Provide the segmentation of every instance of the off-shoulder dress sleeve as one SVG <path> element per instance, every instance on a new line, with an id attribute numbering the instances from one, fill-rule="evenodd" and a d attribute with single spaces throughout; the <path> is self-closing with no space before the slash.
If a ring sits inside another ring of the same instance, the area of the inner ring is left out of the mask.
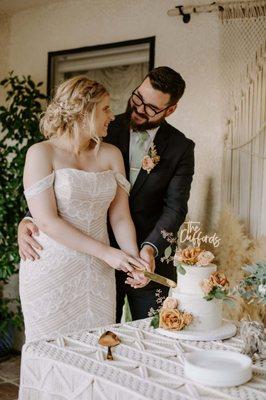
<path id="1" fill-rule="evenodd" d="M 51 174 L 38 181 L 24 191 L 24 195 L 26 199 L 29 199 L 35 196 L 53 186 L 54 178 L 55 175 L 53 170 L 53 172 Z"/>
<path id="2" fill-rule="evenodd" d="M 118 185 L 125 190 L 128 195 L 130 192 L 131 186 L 130 182 L 120 173 L 118 172 L 115 173 L 115 178 L 117 182 Z"/>

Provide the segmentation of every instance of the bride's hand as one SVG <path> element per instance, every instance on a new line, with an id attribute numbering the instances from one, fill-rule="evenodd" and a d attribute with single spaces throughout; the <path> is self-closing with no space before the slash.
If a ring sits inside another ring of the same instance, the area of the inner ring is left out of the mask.
<path id="1" fill-rule="evenodd" d="M 133 273 L 128 273 L 127 279 L 126 279 L 125 283 L 131 286 L 132 288 L 137 289 L 145 287 L 150 281 L 150 279 L 144 276 L 144 274 L 139 271 L 133 271 Z M 154 272 L 155 268 L 155 257 L 154 259 L 155 254 L 154 249 L 153 247 L 149 245 L 144 245 L 140 252 L 140 256 L 142 257 L 142 261 L 146 260 L 145 261 L 147 266 L 146 265 L 146 270 L 150 272 Z"/>
<path id="2" fill-rule="evenodd" d="M 131 256 L 124 252 L 124 251 L 110 247 L 105 253 L 103 260 L 109 265 L 113 268 L 115 269 L 124 271 L 126 273 L 130 272 L 134 272 L 135 268 L 134 267 L 139 270 L 143 270 L 143 269 L 147 268 L 147 263 L 140 258 Z"/>

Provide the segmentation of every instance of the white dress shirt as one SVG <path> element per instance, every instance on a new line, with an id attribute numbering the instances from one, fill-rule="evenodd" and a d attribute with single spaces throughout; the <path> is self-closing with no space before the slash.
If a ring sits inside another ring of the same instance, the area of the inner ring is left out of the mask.
<path id="1" fill-rule="evenodd" d="M 144 155 L 148 155 L 148 151 L 151 146 L 151 145 L 154 140 L 156 134 L 159 128 L 158 126 L 157 128 L 149 130 L 147 130 L 147 132 L 149 135 L 149 140 L 146 141 L 143 151 L 144 151 Z M 138 139 L 138 132 L 136 131 L 131 130 L 130 132 L 130 136 L 129 155 L 129 163 L 131 167 L 131 163 L 134 145 L 135 145 Z"/>
<path id="2" fill-rule="evenodd" d="M 149 148 L 150 148 L 154 140 L 156 134 L 159 128 L 160 127 L 155 128 L 147 131 L 149 135 L 149 140 L 146 141 L 143 151 L 144 152 L 143 156 L 148 155 Z M 134 145 L 135 145 L 138 139 L 138 132 L 134 131 L 131 128 L 130 132 L 130 136 L 129 153 L 129 166 L 131 166 L 131 163 Z M 144 242 L 141 244 L 141 248 L 146 244 L 147 244 L 153 247 L 155 251 L 155 258 L 158 254 L 158 250 L 156 246 L 152 243 L 148 242 Z"/>

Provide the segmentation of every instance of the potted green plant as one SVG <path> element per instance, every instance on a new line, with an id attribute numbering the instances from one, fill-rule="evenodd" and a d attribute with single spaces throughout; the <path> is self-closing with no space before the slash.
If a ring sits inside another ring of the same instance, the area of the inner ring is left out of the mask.
<path id="1" fill-rule="evenodd" d="M 5 356 L 12 348 L 14 336 L 14 327 L 16 327 L 20 330 L 23 324 L 22 319 L 21 309 L 19 299 L 15 298 L 7 298 L 1 297 L 0 300 L 0 357 Z"/>
<path id="2" fill-rule="evenodd" d="M 0 236 L 0 281 L 2 289 L 12 276 L 18 272 L 19 257 L 17 243 L 17 227 L 19 222 L 25 213 L 26 207 L 26 203 L 23 194 L 23 169 L 25 157 L 28 147 L 41 140 L 41 135 L 39 129 L 39 119 L 42 112 L 42 101 L 47 98 L 40 90 L 42 82 L 35 84 L 30 76 L 17 77 L 11 72 L 8 77 L 0 82 L 0 89 L 4 90 L 6 94 L 6 101 L 4 105 L 0 105 L 0 163 L 1 167 L 0 182 L 0 223 L 1 227 Z M 1 289 L 0 296 L 0 342 L 9 343 L 8 336 L 10 336 L 10 327 L 15 326 L 22 326 L 22 321 L 19 304 L 16 299 L 5 299 Z"/>

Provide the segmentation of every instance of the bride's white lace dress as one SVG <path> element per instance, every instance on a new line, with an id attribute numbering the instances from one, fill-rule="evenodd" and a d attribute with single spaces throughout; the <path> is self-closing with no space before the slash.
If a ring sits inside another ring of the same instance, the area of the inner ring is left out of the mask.
<path id="1" fill-rule="evenodd" d="M 43 339 L 53 338 L 98 326 L 111 324 L 115 322 L 116 295 L 115 280 L 115 270 L 97 258 L 73 250 L 55 241 L 42 232 L 36 238 L 43 248 L 40 254 L 41 259 L 34 261 L 21 261 L 19 274 L 20 286 L 20 295 L 25 323 L 26 342 Z M 32 197 L 53 185 L 55 193 L 59 215 L 73 225 L 90 236 L 104 243 L 108 243 L 107 224 L 107 212 L 110 204 L 114 198 L 118 184 L 129 192 L 130 184 L 122 175 L 111 170 L 100 172 L 90 172 L 69 168 L 62 168 L 54 172 L 29 188 L 24 192 L 26 198 Z"/>

